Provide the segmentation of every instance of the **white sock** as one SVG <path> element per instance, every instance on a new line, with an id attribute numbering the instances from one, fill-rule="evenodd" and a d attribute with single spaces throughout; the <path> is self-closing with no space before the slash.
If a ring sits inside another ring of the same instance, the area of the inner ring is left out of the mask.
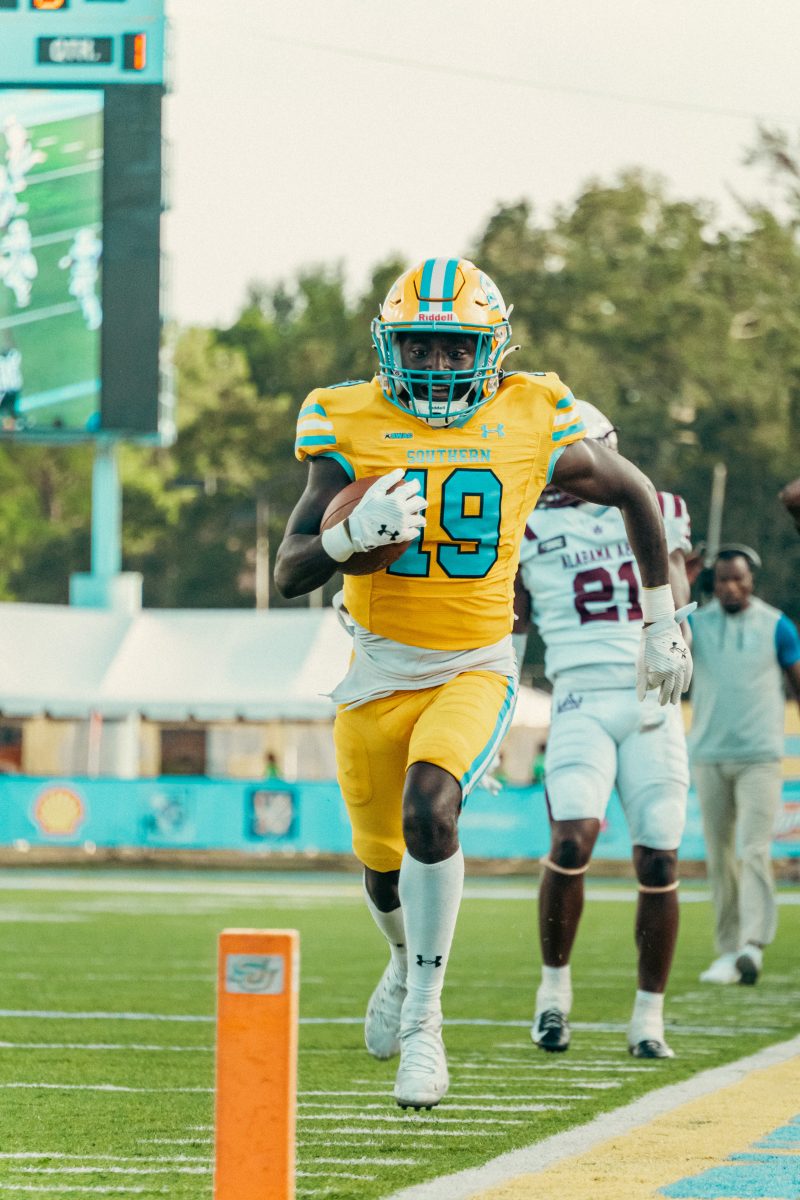
<path id="1" fill-rule="evenodd" d="M 392 964 L 399 980 L 405 981 L 407 969 L 407 960 L 406 939 L 404 927 L 403 910 L 401 905 L 389 912 L 384 912 L 377 908 L 367 890 L 366 883 L 362 878 L 364 894 L 367 906 L 373 920 L 389 945 Z"/>
<path id="2" fill-rule="evenodd" d="M 569 1015 L 572 1003 L 571 969 L 569 964 L 562 967 L 553 968 L 542 964 L 542 980 L 537 992 L 536 1005 L 537 1013 L 550 1008 L 556 1008 L 565 1015 Z"/>
<path id="3" fill-rule="evenodd" d="M 453 856 L 437 864 L 423 864 L 405 852 L 400 869 L 399 890 L 404 919 L 408 951 L 407 1001 L 412 1007 L 430 1011 L 438 1011 L 450 951 L 463 889 L 464 869 L 463 853 L 460 847 Z"/>
<path id="4" fill-rule="evenodd" d="M 633 1012 L 629 1028 L 629 1040 L 633 1045 L 645 1039 L 664 1040 L 663 1009 L 664 997 L 663 993 L 653 993 L 637 989 Z"/>

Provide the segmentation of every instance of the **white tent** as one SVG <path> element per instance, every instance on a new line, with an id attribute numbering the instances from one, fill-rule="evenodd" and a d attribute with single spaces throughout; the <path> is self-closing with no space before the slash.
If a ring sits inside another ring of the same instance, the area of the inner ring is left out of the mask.
<path id="1" fill-rule="evenodd" d="M 257 610 L 141 610 L 131 613 L 71 606 L 0 604 L 4 649 L 0 665 L 0 711 L 10 717 L 47 716 L 82 720 L 95 713 L 110 721 L 136 715 L 158 722 L 246 720 L 250 722 L 324 720 L 333 717 L 334 705 L 327 696 L 347 670 L 352 643 L 331 608 Z M 524 728 L 547 729 L 551 702 L 545 693 L 522 687 L 513 725 Z"/>
<path id="2" fill-rule="evenodd" d="M 129 615 L 107 610 L 43 605 L 1 604 L 4 649 L 0 665 L 0 710 L 8 716 L 20 717 L 44 714 L 58 718 L 84 718 L 95 712 L 110 720 L 137 714 L 154 721 L 311 720 L 332 717 L 335 708 L 327 696 L 345 672 L 352 643 L 331 609 L 237 610 L 143 610 Z"/>

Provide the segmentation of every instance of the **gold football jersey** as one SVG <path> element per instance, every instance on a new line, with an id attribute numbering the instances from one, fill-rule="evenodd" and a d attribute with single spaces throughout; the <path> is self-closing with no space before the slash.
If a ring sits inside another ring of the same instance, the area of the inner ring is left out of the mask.
<path id="1" fill-rule="evenodd" d="M 384 474 L 403 466 L 407 480 L 417 478 L 428 501 L 426 527 L 400 558 L 388 568 L 366 576 L 345 576 L 344 596 L 347 609 L 360 625 L 372 632 L 405 644 L 439 650 L 470 649 L 495 643 L 511 631 L 513 623 L 513 587 L 525 523 L 549 477 L 557 452 L 585 435 L 571 392 L 556 374 L 513 373 L 504 378 L 495 396 L 462 425 L 434 428 L 384 398 L 377 379 L 313 391 L 302 406 L 298 419 L 295 455 L 301 460 L 318 455 L 334 457 L 352 479 Z"/>

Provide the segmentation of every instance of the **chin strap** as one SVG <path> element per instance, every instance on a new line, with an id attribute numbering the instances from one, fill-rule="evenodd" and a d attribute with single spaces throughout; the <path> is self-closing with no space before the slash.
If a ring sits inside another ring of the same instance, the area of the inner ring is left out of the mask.
<path id="1" fill-rule="evenodd" d="M 678 890 L 680 881 L 676 881 L 672 883 L 664 886 L 657 887 L 647 886 L 640 883 L 638 891 L 645 894 L 659 894 L 672 892 Z"/>
<path id="2" fill-rule="evenodd" d="M 539 861 L 541 866 L 554 872 L 566 876 L 578 876 L 584 874 L 588 869 L 589 865 L 588 861 L 583 867 L 577 868 L 565 868 L 554 863 L 547 855 L 541 857 Z"/>

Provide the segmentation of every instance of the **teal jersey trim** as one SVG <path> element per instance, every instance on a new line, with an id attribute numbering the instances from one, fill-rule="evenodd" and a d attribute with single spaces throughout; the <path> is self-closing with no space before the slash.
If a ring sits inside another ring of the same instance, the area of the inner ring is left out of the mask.
<path id="1" fill-rule="evenodd" d="M 323 458 L 330 458 L 336 461 L 345 471 L 351 481 L 355 481 L 355 470 L 344 456 L 337 452 L 323 452 L 316 457 Z"/>
<path id="2" fill-rule="evenodd" d="M 545 485 L 549 484 L 552 478 L 553 472 L 558 460 L 563 453 L 566 447 L 557 447 L 551 454 L 547 470 Z"/>

